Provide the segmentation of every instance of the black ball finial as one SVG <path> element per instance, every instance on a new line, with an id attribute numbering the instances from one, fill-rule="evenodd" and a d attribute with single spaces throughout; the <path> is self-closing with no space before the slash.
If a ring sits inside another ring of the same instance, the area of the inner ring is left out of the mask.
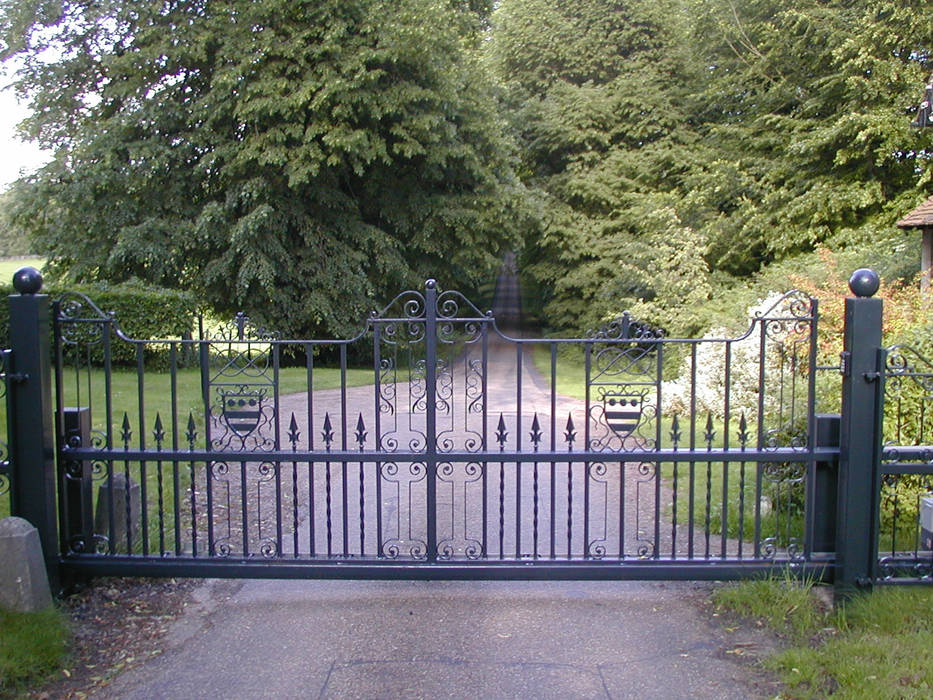
<path id="1" fill-rule="evenodd" d="M 33 295 L 37 293 L 41 290 L 43 283 L 43 279 L 41 274 L 35 267 L 27 266 L 19 269 L 14 273 L 13 280 L 13 287 L 22 295 Z"/>
<path id="2" fill-rule="evenodd" d="M 849 281 L 849 288 L 854 295 L 858 297 L 871 297 L 878 291 L 880 284 L 880 279 L 877 273 L 873 270 L 866 268 L 860 268 L 853 273 Z"/>
<path id="3" fill-rule="evenodd" d="M 432 279 L 428 279 L 425 283 L 425 287 L 428 289 L 435 289 L 436 287 L 436 280 Z"/>

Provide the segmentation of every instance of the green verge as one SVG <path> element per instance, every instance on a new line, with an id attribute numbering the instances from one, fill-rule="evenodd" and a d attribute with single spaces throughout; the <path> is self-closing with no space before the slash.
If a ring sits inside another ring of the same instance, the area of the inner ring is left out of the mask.
<path id="1" fill-rule="evenodd" d="M 0 699 L 22 697 L 29 687 L 40 684 L 61 669 L 68 653 L 69 633 L 65 617 L 58 609 L 53 606 L 42 611 L 30 613 L 17 613 L 0 610 Z"/>
<path id="2" fill-rule="evenodd" d="M 821 607 L 812 594 L 810 584 L 772 578 L 727 586 L 713 594 L 717 606 L 754 619 L 781 635 L 788 646 L 763 662 L 764 667 L 776 673 L 785 685 L 781 698 L 798 699 L 825 698 L 885 700 L 933 697 L 933 669 L 928 660 L 933 644 L 933 588 L 880 588 L 869 594 L 861 595 L 834 612 Z"/>

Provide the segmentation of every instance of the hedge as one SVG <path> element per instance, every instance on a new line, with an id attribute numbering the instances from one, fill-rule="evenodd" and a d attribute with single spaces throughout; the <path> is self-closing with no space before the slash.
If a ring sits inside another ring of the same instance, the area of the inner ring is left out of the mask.
<path id="1" fill-rule="evenodd" d="M 191 294 L 138 284 L 129 284 L 115 285 L 76 285 L 68 287 L 53 285 L 44 288 L 43 293 L 48 294 L 53 301 L 70 292 L 78 292 L 85 295 L 104 312 L 112 312 L 121 330 L 131 338 L 147 339 L 177 339 L 191 336 L 198 313 L 198 306 Z M 111 348 L 112 363 L 119 365 L 133 365 L 136 361 L 136 348 L 134 344 L 123 342 L 114 337 Z M 0 347 L 9 347 L 9 303 L 0 303 Z M 146 357 L 152 359 L 164 353 L 164 349 L 147 348 Z M 0 291 L 5 295 L 17 294 L 11 285 L 2 285 Z M 92 352 L 92 361 L 102 361 L 102 350 L 94 348 Z"/>

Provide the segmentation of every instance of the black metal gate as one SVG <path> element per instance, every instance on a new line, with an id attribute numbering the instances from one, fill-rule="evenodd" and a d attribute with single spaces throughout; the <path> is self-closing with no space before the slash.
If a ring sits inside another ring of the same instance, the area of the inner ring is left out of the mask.
<path id="1" fill-rule="evenodd" d="M 360 334 L 348 340 L 289 340 L 253 326 L 244 316 L 197 339 L 138 340 L 125 336 L 116 320 L 81 295 L 68 295 L 53 305 L 62 561 L 69 570 L 93 573 L 230 576 L 481 578 L 734 578 L 789 564 L 820 576 L 826 568 L 826 518 L 807 506 L 820 498 L 819 464 L 834 460 L 838 447 L 815 444 L 816 301 L 795 292 L 770 301 L 737 338 L 672 339 L 625 316 L 588 337 L 577 339 L 523 339 L 512 328 L 515 304 L 499 304 L 501 318 L 482 312 L 456 291 L 440 291 L 430 279 L 422 291 L 407 291 L 367 319 Z"/>

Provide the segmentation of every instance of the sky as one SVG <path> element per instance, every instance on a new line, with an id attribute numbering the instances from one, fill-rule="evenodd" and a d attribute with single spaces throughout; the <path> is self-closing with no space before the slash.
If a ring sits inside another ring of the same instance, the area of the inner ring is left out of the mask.
<path id="1" fill-rule="evenodd" d="M 18 103 L 12 91 L 3 88 L 0 92 L 0 191 L 6 190 L 10 183 L 19 177 L 20 171 L 29 172 L 33 171 L 49 160 L 50 156 L 31 143 L 24 143 L 17 138 L 15 126 L 28 115 L 28 108 Z M 0 85 L 5 87 L 7 80 L 0 75 Z"/>

